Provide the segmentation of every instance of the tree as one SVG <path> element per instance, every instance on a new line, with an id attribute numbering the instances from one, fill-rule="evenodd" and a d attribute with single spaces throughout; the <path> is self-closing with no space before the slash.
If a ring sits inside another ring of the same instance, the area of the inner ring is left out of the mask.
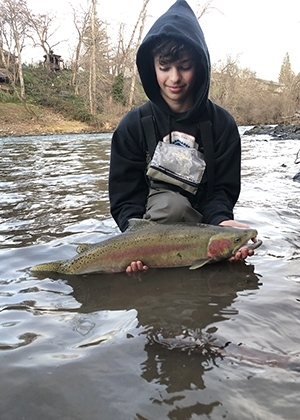
<path id="1" fill-rule="evenodd" d="M 142 35 L 144 30 L 145 23 L 147 10 L 147 6 L 149 2 L 149 0 L 144 0 L 143 3 L 142 9 L 139 16 L 136 26 L 140 23 L 140 28 L 138 37 L 137 41 L 137 45 L 135 49 L 135 54 L 133 55 L 136 55 L 138 47 L 140 44 L 142 39 Z M 134 95 L 135 84 L 137 72 L 137 67 L 134 59 L 131 82 L 130 90 L 128 104 L 129 107 L 132 107 Z"/>
<path id="2" fill-rule="evenodd" d="M 199 20 L 205 15 L 206 15 L 213 10 L 218 10 L 217 8 L 212 5 L 213 4 L 213 0 L 209 0 L 203 5 L 201 5 L 201 2 L 197 1 L 197 11 L 196 15 L 198 20 Z"/>
<path id="3" fill-rule="evenodd" d="M 275 92 L 277 86 L 256 78 L 256 73 L 247 68 L 241 68 L 238 64 L 238 58 L 233 58 L 228 56 L 225 62 L 221 62 L 212 66 L 212 79 L 211 83 L 210 96 L 212 100 L 226 109 L 233 114 L 238 123 L 244 125 L 274 123 L 280 115 L 280 111 L 278 95 Z"/>
<path id="4" fill-rule="evenodd" d="M 78 36 L 77 43 L 75 51 L 74 60 L 72 64 L 72 79 L 71 83 L 75 90 L 75 94 L 78 94 L 77 76 L 79 68 L 80 59 L 81 51 L 83 46 L 84 40 L 84 36 L 86 32 L 88 26 L 89 20 L 89 12 L 82 9 L 82 13 L 80 17 L 79 17 L 74 8 L 72 5 L 73 15 L 73 22 Z"/>
<path id="5" fill-rule="evenodd" d="M 87 75 L 88 73 L 88 105 L 91 115 L 96 115 L 99 111 L 103 109 L 103 105 L 108 89 L 111 96 L 111 86 L 109 70 L 109 62 L 107 28 L 106 23 L 100 20 L 97 13 L 97 0 L 92 0 L 88 15 L 89 16 L 85 31 L 83 34 L 83 42 L 80 60 L 81 65 L 84 70 L 82 74 L 86 84 Z M 85 92 L 85 84 L 81 84 L 81 92 Z M 83 94 L 87 97 L 86 93 Z"/>
<path id="6" fill-rule="evenodd" d="M 149 0 L 144 0 L 143 3 L 142 8 L 140 12 L 137 20 L 135 24 L 129 41 L 126 48 L 125 48 L 122 59 L 121 68 L 120 70 L 123 72 L 125 71 L 126 63 L 127 59 L 131 53 L 132 49 L 137 50 L 137 46 L 133 49 L 134 43 L 134 38 L 139 26 L 141 19 L 142 21 L 142 25 L 145 25 L 144 24 L 146 13 L 147 4 L 149 3 Z"/>
<path id="7" fill-rule="evenodd" d="M 124 95 L 123 91 L 124 87 L 124 77 L 122 73 L 120 73 L 115 77 L 114 82 L 112 86 L 112 96 L 115 102 L 124 103 Z"/>
<path id="8" fill-rule="evenodd" d="M 90 111 L 91 115 L 95 116 L 97 111 L 96 100 L 96 8 L 97 0 L 92 0 L 90 12 L 90 66 L 89 89 L 90 107 Z"/>
<path id="9" fill-rule="evenodd" d="M 43 14 L 39 14 L 35 15 L 27 8 L 26 14 L 26 18 L 31 29 L 30 37 L 33 43 L 34 47 L 41 47 L 45 54 L 45 67 L 49 70 L 51 70 L 51 62 L 50 58 L 53 52 L 54 48 L 62 42 L 64 42 L 63 40 L 53 43 L 51 39 L 58 29 L 59 26 L 52 28 L 56 21 L 55 17 L 49 13 Z"/>
<path id="10" fill-rule="evenodd" d="M 124 82 L 123 98 L 128 98 L 126 101 L 127 106 L 131 107 L 134 100 L 134 96 L 137 72 L 135 61 L 136 54 L 143 35 L 147 12 L 147 6 L 150 0 L 143 0 L 142 8 L 135 23 L 129 39 L 128 43 L 125 42 L 125 24 L 120 22 L 119 27 L 117 45 L 113 60 L 113 65 L 112 70 L 116 79 L 120 75 L 122 75 Z M 129 81 L 131 83 L 125 83 Z"/>
<path id="11" fill-rule="evenodd" d="M 74 54 L 74 60 L 72 63 L 72 76 L 71 85 L 75 87 L 75 94 L 81 97 L 84 101 L 86 107 L 91 115 L 95 117 L 102 112 L 104 105 L 107 101 L 107 95 L 111 101 L 111 95 L 112 77 L 110 71 L 110 66 L 109 41 L 107 33 L 107 23 L 99 19 L 97 0 L 87 0 L 87 6 L 86 10 L 82 9 L 80 15 L 73 7 L 73 20 L 77 34 L 77 43 Z"/>
<path id="12" fill-rule="evenodd" d="M 0 34 L 0 49 L 2 61 L 9 75 L 12 86 L 14 90 L 27 112 L 37 117 L 33 110 L 28 105 L 26 99 L 25 86 L 23 74 L 22 57 L 22 51 L 24 47 L 25 41 L 29 34 L 29 28 L 26 16 L 26 10 L 28 10 L 26 0 L 2 0 L 0 15 L 1 19 Z"/>
<path id="13" fill-rule="evenodd" d="M 286 53 L 285 57 L 284 57 L 279 76 L 279 83 L 282 84 L 282 95 L 281 100 L 282 112 L 283 118 L 288 119 L 292 117 L 295 113 L 297 108 L 299 93 L 299 82 L 295 74 L 292 70 L 291 65 L 290 58 L 288 53 Z"/>
<path id="14" fill-rule="evenodd" d="M 291 65 L 290 58 L 288 53 L 287 52 L 284 58 L 280 71 L 279 78 L 279 83 L 283 84 L 288 86 L 289 85 L 293 82 L 295 77 L 295 73 L 292 70 Z"/>

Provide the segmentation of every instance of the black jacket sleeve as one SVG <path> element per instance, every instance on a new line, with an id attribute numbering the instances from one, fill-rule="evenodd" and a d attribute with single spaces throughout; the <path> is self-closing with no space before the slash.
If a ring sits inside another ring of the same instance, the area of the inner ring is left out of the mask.
<path id="1" fill-rule="evenodd" d="M 134 109 L 124 117 L 115 131 L 112 138 L 110 163 L 109 184 L 110 209 L 112 215 L 122 232 L 128 228 L 128 220 L 131 218 L 142 218 L 144 214 L 149 188 L 146 176 L 146 168 L 147 164 L 146 153 L 146 145 L 140 121 L 141 115 L 139 109 Z"/>

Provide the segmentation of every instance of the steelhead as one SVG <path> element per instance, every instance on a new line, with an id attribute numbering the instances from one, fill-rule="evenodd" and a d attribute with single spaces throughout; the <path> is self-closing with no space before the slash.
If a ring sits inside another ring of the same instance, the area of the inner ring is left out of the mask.
<path id="1" fill-rule="evenodd" d="M 193 270 L 206 264 L 230 258 L 234 254 L 252 238 L 257 237 L 257 231 L 253 229 L 248 229 L 198 224 L 193 225 L 185 223 L 171 224 L 161 224 L 141 219 L 131 219 L 129 227 L 126 232 L 113 236 L 98 243 L 90 245 L 84 244 L 77 248 L 78 255 L 69 260 L 65 260 L 35 265 L 30 270 L 34 272 L 54 272 L 72 275 L 84 274 L 100 272 L 105 273 L 112 273 L 123 272 L 132 261 L 140 260 L 150 268 L 163 268 L 188 266 Z M 252 245 L 252 248 L 256 248 L 262 243 L 260 241 Z"/>

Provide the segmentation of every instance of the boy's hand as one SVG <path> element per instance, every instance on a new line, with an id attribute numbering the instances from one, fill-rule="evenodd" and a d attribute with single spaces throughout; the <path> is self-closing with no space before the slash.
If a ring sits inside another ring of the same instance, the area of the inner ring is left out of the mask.
<path id="1" fill-rule="evenodd" d="M 141 271 L 145 271 L 149 268 L 140 261 L 133 261 L 126 269 L 126 273 L 129 274 L 136 273 Z"/>

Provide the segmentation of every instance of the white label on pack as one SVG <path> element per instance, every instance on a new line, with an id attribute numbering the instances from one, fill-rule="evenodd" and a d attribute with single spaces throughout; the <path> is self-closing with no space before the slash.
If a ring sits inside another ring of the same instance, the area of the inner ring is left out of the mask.
<path id="1" fill-rule="evenodd" d="M 181 132 L 177 131 L 173 131 L 171 134 L 171 144 L 177 145 L 178 146 L 190 148 L 194 148 L 198 150 L 198 145 L 195 140 L 195 137 L 191 135 Z M 163 138 L 163 142 L 166 143 L 170 143 L 170 135 L 168 135 Z"/>

